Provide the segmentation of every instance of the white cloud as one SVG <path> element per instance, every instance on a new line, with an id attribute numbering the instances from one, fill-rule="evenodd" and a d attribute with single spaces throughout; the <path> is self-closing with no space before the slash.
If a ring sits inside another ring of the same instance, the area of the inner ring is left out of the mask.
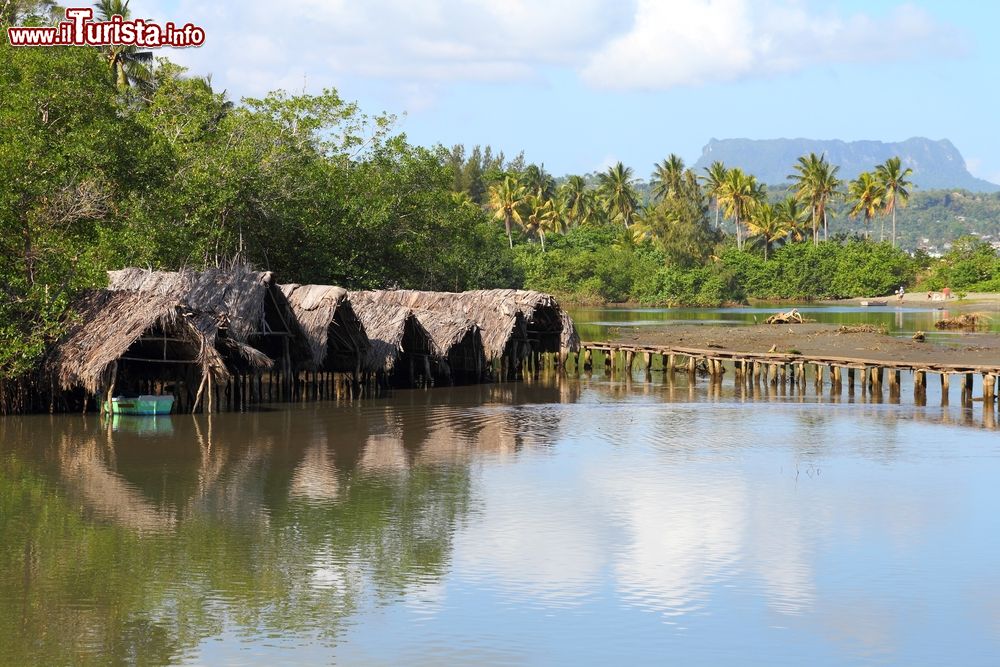
<path id="1" fill-rule="evenodd" d="M 615 89 L 664 89 L 677 86 L 727 82 L 798 71 L 817 65 L 853 62 L 882 63 L 933 55 L 962 53 L 962 46 L 956 31 L 935 21 L 925 10 L 909 5 L 900 5 L 882 17 L 861 13 L 845 16 L 831 10 L 815 11 L 804 2 L 751 0 L 676 0 L 668 3 L 655 0 L 640 0 L 632 29 L 607 43 L 591 56 L 581 72 L 585 81 L 597 87 Z"/>
<path id="2" fill-rule="evenodd" d="M 363 2 L 340 0 L 303 0 L 278 6 L 262 0 L 208 5 L 196 0 L 149 0 L 140 11 L 162 21 L 192 22 L 206 29 L 206 43 L 201 48 L 169 51 L 170 57 L 200 73 L 214 72 L 217 83 L 236 94 L 260 95 L 279 86 L 299 90 L 306 75 L 310 89 L 340 85 L 346 76 L 385 80 L 424 107 L 442 86 L 465 81 L 488 83 L 541 80 L 554 68 L 575 72 L 592 87 L 613 89 L 656 89 L 775 75 L 835 62 L 885 62 L 961 51 L 956 31 L 935 21 L 924 9 L 902 4 L 881 17 L 868 13 L 844 14 L 796 0 L 630 0 L 624 3 L 607 0 L 512 0 L 501 3 L 490 0 L 374 0 Z"/>

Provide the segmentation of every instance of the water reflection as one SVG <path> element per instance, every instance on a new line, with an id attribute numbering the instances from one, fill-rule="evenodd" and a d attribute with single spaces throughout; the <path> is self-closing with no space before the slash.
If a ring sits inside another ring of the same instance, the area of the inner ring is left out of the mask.
<path id="1" fill-rule="evenodd" d="M 998 607 L 1000 582 L 992 572 L 1000 544 L 984 526 L 991 522 L 1000 452 L 981 404 L 916 406 L 807 393 L 752 396 L 727 383 L 719 387 L 676 381 L 630 382 L 590 378 L 398 393 L 391 398 L 350 404 L 312 404 L 252 413 L 173 417 L 155 429 L 74 416 L 0 419 L 0 663 L 141 662 L 145 663 L 404 662 L 573 662 L 670 656 L 685 664 L 820 662 L 972 663 L 999 647 L 1000 623 L 968 621 Z"/>

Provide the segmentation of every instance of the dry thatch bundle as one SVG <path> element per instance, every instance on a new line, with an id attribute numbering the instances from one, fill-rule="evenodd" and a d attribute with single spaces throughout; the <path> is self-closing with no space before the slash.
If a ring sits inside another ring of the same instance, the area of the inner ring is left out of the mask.
<path id="1" fill-rule="evenodd" d="M 325 370 L 335 372 L 345 372 L 356 371 L 368 354 L 370 343 L 364 328 L 353 309 L 346 289 L 334 286 L 287 284 L 280 287 L 308 341 L 311 353 L 310 370 Z"/>
<path id="2" fill-rule="evenodd" d="M 512 340 L 530 341 L 535 350 L 541 352 L 556 352 L 563 348 L 573 350 L 579 349 L 580 340 L 571 318 L 560 307 L 554 297 L 544 293 L 522 290 L 497 289 L 470 291 L 459 293 L 400 290 L 372 292 L 384 303 L 392 303 L 412 309 L 447 313 L 456 318 L 472 321 L 479 327 L 487 358 L 492 361 L 505 355 Z"/>
<path id="3" fill-rule="evenodd" d="M 117 364 L 137 366 L 165 363 L 198 368 L 220 378 L 226 376 L 225 365 L 214 344 L 215 330 L 213 320 L 199 316 L 183 306 L 176 298 L 169 296 L 97 290 L 84 294 L 71 309 L 78 315 L 51 354 L 47 364 L 61 390 L 81 387 L 91 394 L 97 394 L 109 383 L 113 368 L 117 370 Z"/>
<path id="4" fill-rule="evenodd" d="M 137 268 L 109 271 L 109 290 L 137 292 L 174 297 L 194 312 L 215 317 L 220 334 L 220 344 L 237 350 L 250 369 L 260 368 L 259 350 L 271 359 L 279 359 L 288 348 L 296 360 L 305 362 L 309 357 L 308 344 L 271 272 L 255 271 L 243 265 L 227 269 L 213 268 L 200 271 L 186 269 L 175 272 L 154 271 Z M 280 338 L 290 339 L 288 347 Z M 232 364 L 238 360 L 229 359 Z"/>

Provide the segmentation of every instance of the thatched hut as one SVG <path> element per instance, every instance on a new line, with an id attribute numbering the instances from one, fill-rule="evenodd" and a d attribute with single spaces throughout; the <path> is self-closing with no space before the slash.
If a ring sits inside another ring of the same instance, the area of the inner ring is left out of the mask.
<path id="1" fill-rule="evenodd" d="M 235 373 L 247 373 L 259 370 L 251 358 L 255 355 L 249 348 L 262 352 L 281 370 L 290 371 L 294 362 L 306 362 L 310 356 L 307 342 L 271 272 L 255 271 L 247 267 L 238 266 L 229 269 L 185 270 L 169 272 L 132 268 L 109 272 L 109 290 L 136 292 L 174 297 L 193 311 L 216 318 L 219 333 L 218 342 L 221 347 L 239 351 L 238 355 L 225 354 L 227 364 Z"/>
<path id="2" fill-rule="evenodd" d="M 561 353 L 578 350 L 580 341 L 572 320 L 551 295 L 527 290 L 496 289 L 470 291 L 458 293 L 398 290 L 376 292 L 380 301 L 413 309 L 447 313 L 456 318 L 471 320 L 479 327 L 488 362 L 501 361 L 505 367 L 501 372 L 505 377 L 515 375 L 519 366 L 532 354 Z"/>
<path id="3" fill-rule="evenodd" d="M 381 384 L 396 386 L 416 386 L 429 383 L 433 375 L 431 360 L 434 350 L 430 334 L 424 328 L 410 309 L 359 297 L 359 293 L 351 293 L 350 298 L 369 339 L 370 346 L 364 364 L 365 370 Z"/>
<path id="4" fill-rule="evenodd" d="M 307 368 L 314 371 L 359 373 L 368 354 L 370 346 L 369 339 L 348 298 L 347 289 L 333 286 L 288 284 L 280 287 L 308 341 L 311 353 Z"/>
<path id="5" fill-rule="evenodd" d="M 46 365 L 52 376 L 54 387 L 69 392 L 80 390 L 102 402 L 119 390 L 125 393 L 172 393 L 183 402 L 191 403 L 193 390 L 209 378 L 221 380 L 229 376 L 223 358 L 216 346 L 218 330 L 215 318 L 196 313 L 172 296 L 95 290 L 84 294 L 73 306 L 74 318 L 48 358 Z M 269 361 L 262 355 L 251 351 L 247 360 L 249 364 L 264 365 Z"/>

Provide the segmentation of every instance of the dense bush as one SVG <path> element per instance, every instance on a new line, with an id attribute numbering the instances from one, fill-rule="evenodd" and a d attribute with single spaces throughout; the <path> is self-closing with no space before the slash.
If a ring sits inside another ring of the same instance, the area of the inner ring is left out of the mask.
<path id="1" fill-rule="evenodd" d="M 955 241 L 948 253 L 938 260 L 931 263 L 926 274 L 922 278 L 919 284 L 919 289 L 938 290 L 948 287 L 954 290 L 986 292 L 1000 292 L 1000 257 L 990 244 L 975 237 L 967 236 Z"/>

